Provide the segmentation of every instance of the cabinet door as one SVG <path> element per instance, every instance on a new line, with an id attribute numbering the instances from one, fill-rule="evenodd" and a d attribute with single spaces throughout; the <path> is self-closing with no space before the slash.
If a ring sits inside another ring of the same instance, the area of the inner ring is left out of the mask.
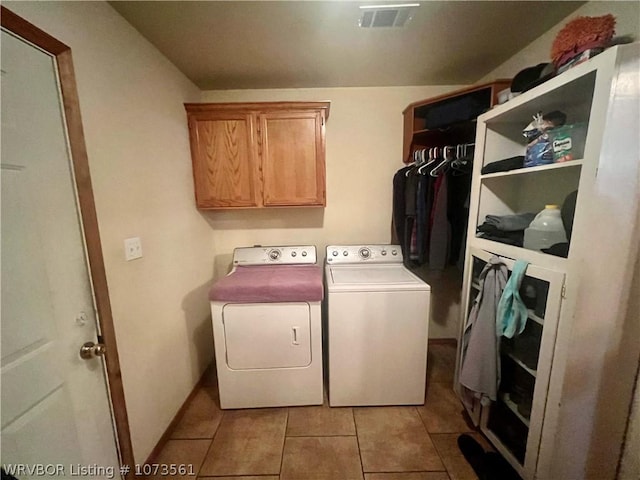
<path id="1" fill-rule="evenodd" d="M 324 113 L 320 111 L 289 111 L 264 113 L 260 115 L 260 130 L 263 183 L 263 200 L 265 206 L 306 205 L 325 205 L 324 126 Z"/>
<path id="2" fill-rule="evenodd" d="M 497 401 L 481 410 L 480 428 L 524 479 L 533 478 L 536 466 L 554 348 L 564 280 L 563 273 L 530 264 L 521 283 L 520 296 L 528 308 L 528 319 L 524 331 L 510 339 L 502 336 L 499 342 L 500 356 L 500 382 Z M 469 290 L 467 297 L 472 302 L 480 287 L 478 280 L 481 271 L 494 254 L 471 247 L 465 279 Z M 510 258 L 499 257 L 508 269 L 510 274 L 515 262 Z"/>
<path id="3" fill-rule="evenodd" d="M 254 122 L 252 114 L 244 113 L 209 112 L 190 116 L 189 125 L 193 163 L 196 203 L 199 208 L 260 207 L 260 195 L 258 174 L 259 170 L 254 145 Z"/>

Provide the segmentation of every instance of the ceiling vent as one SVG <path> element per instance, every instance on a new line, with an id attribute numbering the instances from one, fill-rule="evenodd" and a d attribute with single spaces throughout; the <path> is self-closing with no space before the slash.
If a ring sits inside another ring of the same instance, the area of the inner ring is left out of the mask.
<path id="1" fill-rule="evenodd" d="M 383 5 L 361 6 L 362 12 L 359 21 L 359 26 L 363 28 L 394 27 L 404 27 L 411 19 L 415 11 L 419 4 L 400 4 L 396 5 Z"/>

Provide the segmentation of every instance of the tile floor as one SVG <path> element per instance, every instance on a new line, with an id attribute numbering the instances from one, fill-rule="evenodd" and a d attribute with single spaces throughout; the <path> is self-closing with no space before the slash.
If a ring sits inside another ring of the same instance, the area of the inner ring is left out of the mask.
<path id="1" fill-rule="evenodd" d="M 475 431 L 464 418 L 461 406 L 452 390 L 456 346 L 444 344 L 432 344 L 429 349 L 426 400 L 424 407 L 378 407 L 332 408 L 321 406 L 236 410 L 219 410 L 217 387 L 214 374 L 205 376 L 205 380 L 155 461 L 162 464 L 191 464 L 199 479 L 239 480 L 476 480 L 476 476 L 459 451 L 456 441 L 459 433 Z M 472 433 L 487 448 L 491 448 L 480 434 Z"/>

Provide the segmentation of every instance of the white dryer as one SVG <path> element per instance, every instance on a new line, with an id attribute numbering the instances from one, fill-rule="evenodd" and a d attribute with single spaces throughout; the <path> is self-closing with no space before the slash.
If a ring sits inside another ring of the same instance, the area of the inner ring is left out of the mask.
<path id="1" fill-rule="evenodd" d="M 331 406 L 402 405 L 424 404 L 425 397 L 429 318 L 430 314 L 430 286 L 404 267 L 400 246 L 394 245 L 327 246 L 325 273 L 327 293 L 327 333 L 329 402 Z"/>
<path id="2" fill-rule="evenodd" d="M 285 246 L 277 247 L 235 248 L 232 271 L 214 284 L 209 293 L 211 304 L 216 361 L 221 409 L 308 405 L 319 405 L 323 403 L 321 304 L 323 297 L 322 267 L 316 265 L 316 250 L 314 246 Z"/>

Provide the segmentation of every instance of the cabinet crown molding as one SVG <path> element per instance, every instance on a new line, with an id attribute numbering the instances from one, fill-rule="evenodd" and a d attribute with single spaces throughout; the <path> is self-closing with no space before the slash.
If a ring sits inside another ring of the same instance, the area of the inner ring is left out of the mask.
<path id="1" fill-rule="evenodd" d="M 226 102 L 218 103 L 214 102 L 204 103 L 184 103 L 185 108 L 188 113 L 208 112 L 212 109 L 219 111 L 227 110 L 236 112 L 240 111 L 249 112 L 261 112 L 284 111 L 317 109 L 324 110 L 325 119 L 329 119 L 330 101 L 312 102 L 288 101 L 282 101 L 280 102 Z"/>

